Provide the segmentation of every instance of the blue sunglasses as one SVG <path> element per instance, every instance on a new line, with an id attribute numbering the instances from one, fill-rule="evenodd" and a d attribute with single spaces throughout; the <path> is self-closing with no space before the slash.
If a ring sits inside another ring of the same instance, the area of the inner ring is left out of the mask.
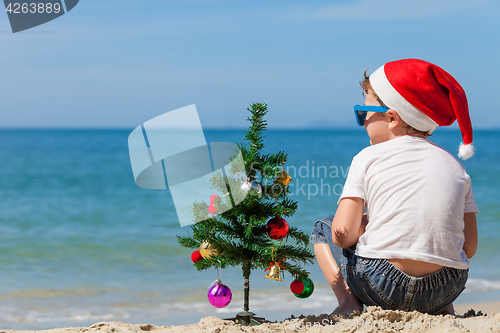
<path id="1" fill-rule="evenodd" d="M 382 112 L 380 113 L 386 112 L 390 109 L 389 108 L 385 106 L 364 105 L 354 105 L 354 110 L 356 117 L 357 122 L 359 126 L 364 126 L 364 122 L 366 118 L 367 114 L 367 112 Z"/>

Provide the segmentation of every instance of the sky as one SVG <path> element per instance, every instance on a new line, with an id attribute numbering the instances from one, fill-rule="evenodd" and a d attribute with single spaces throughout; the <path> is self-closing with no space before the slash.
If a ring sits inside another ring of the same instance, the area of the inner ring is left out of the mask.
<path id="1" fill-rule="evenodd" d="M 247 128 L 247 107 L 254 102 L 268 103 L 267 128 L 356 127 L 352 105 L 364 103 L 359 83 L 366 68 L 370 74 L 386 62 L 404 58 L 418 58 L 435 63 L 453 75 L 467 92 L 473 128 L 500 127 L 500 118 L 497 114 L 500 66 L 500 2 L 493 0 L 360 0 L 342 1 L 246 0 L 81 0 L 74 9 L 53 21 L 19 33 L 12 33 L 6 12 L 0 10 L 0 128 L 133 128 L 163 113 L 192 104 L 196 105 L 203 128 Z"/>

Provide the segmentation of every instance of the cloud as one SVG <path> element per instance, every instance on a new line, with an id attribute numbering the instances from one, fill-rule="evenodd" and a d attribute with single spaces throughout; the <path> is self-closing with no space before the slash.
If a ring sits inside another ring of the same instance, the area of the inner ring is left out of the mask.
<path id="1" fill-rule="evenodd" d="M 361 0 L 351 2 L 320 7 L 302 6 L 296 6 L 290 7 L 284 12 L 286 16 L 300 20 L 327 20 L 331 19 L 348 20 L 368 20 L 373 21 L 394 20 L 432 18 L 441 15 L 452 13 L 456 13 L 469 14 L 471 10 L 480 9 L 482 13 L 487 13 L 495 3 L 490 0 L 479 0 L 475 1 L 465 0 L 441 0 L 437 1 L 433 0 L 407 1 L 389 0 Z"/>

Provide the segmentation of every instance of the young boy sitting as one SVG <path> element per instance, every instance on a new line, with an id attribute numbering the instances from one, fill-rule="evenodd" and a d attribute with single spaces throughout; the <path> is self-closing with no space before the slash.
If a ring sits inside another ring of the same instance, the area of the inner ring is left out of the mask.
<path id="1" fill-rule="evenodd" d="M 387 63 L 361 82 L 364 91 L 365 103 L 354 107 L 358 124 L 365 127 L 371 145 L 354 156 L 335 216 L 330 216 L 316 222 L 311 237 L 318 262 L 340 304 L 333 313 L 345 315 L 354 310 L 363 310 L 363 305 L 375 305 L 392 310 L 418 311 L 432 314 L 453 313 L 453 302 L 465 288 L 468 275 L 469 259 L 474 255 L 477 247 L 476 205 L 470 179 L 463 166 L 454 156 L 427 139 L 437 126 L 447 126 L 458 120 L 464 144 L 460 146 L 459 157 L 466 159 L 473 155 L 472 130 L 465 91 L 452 76 L 436 65 L 418 59 L 405 59 Z"/>

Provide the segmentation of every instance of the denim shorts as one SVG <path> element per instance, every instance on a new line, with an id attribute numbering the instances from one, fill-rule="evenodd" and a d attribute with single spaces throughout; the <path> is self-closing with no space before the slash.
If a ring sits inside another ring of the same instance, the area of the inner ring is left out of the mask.
<path id="1" fill-rule="evenodd" d="M 457 298 L 464 289 L 468 276 L 468 269 L 461 269 L 445 267 L 434 273 L 423 277 L 413 277 L 406 274 L 397 268 L 386 259 L 377 259 L 360 257 L 355 254 L 356 245 L 347 249 L 343 249 L 333 244 L 331 227 L 334 215 L 319 220 L 315 223 L 312 231 L 310 240 L 313 244 L 320 243 L 327 243 L 344 279 L 352 292 L 361 302 L 368 306 L 379 306 L 387 310 L 417 311 L 432 314 L 439 314 L 451 303 Z"/>

